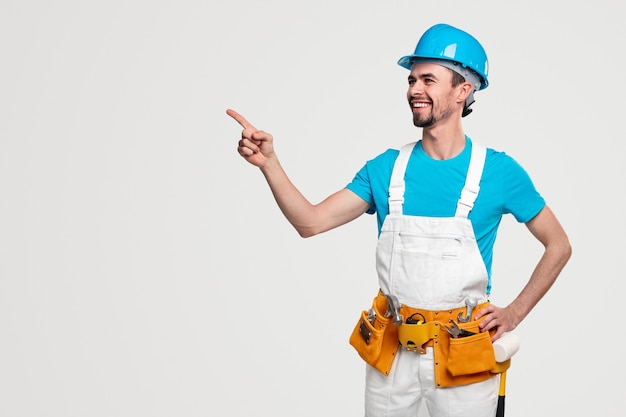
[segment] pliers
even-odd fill
[[[443,326],[450,334],[452,338],[457,338],[471,336],[476,334],[477,333],[471,331],[459,328],[457,322],[453,319],[448,320],[452,323],[452,327],[447,326]]]

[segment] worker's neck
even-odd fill
[[[445,160],[450,159],[460,154],[465,147],[466,143],[465,135],[461,125],[456,124],[452,126],[438,126],[430,128],[424,128],[422,134],[422,146],[427,155],[436,160]]]

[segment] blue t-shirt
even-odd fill
[[[511,157],[504,153],[488,148],[478,196],[469,217],[473,227],[475,236],[489,276],[488,290],[491,286],[491,269],[494,244],[502,215],[511,213],[518,222],[525,223],[537,215],[545,205],[545,200],[538,192],[526,171]],[[461,153],[455,157],[447,160],[434,160],[423,151],[421,140],[416,144],[408,163],[405,175],[405,194],[403,213],[407,215],[435,217],[451,217],[455,215],[457,203],[464,185],[471,155],[471,140],[466,138],[467,145]],[[392,169],[400,150],[389,149],[367,163],[346,187],[370,204],[367,214],[377,214],[378,233],[388,213],[388,190]]]

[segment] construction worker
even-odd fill
[[[426,31],[419,40],[413,54],[401,57],[397,64],[409,70],[407,100],[415,126],[422,129],[422,139],[396,150],[388,150],[366,162],[348,185],[317,204],[310,203],[290,181],[274,151],[272,135],[256,128],[234,110],[226,112],[243,127],[237,150],[243,158],[261,170],[283,214],[302,237],[310,237],[345,224],[365,213],[378,215],[378,239],[376,261],[380,290],[367,317],[361,320],[350,339],[366,363],[365,417],[417,416],[423,402],[431,416],[491,417],[495,415],[498,397],[498,377],[489,371],[494,364],[492,343],[518,326],[550,288],[570,258],[571,248],[567,235],[526,172],[512,157],[474,142],[464,132],[461,118],[470,114],[475,92],[488,87],[488,60],[482,45],[468,33],[446,24],[437,24]],[[492,255],[496,235],[502,216],[511,213],[545,248],[527,283],[517,297],[504,307],[490,304]],[[401,322],[389,324],[393,306]],[[408,337],[406,329],[429,329]],[[465,330],[460,334],[452,330],[459,325]]]

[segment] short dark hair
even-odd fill
[[[455,87],[465,82],[466,81],[464,77],[460,74],[457,72],[450,69],[448,69],[452,72],[452,76],[451,83],[453,87]]]
[[[462,75],[455,71],[449,68],[447,69],[452,72],[451,85],[453,87],[455,87],[467,81],[466,80]],[[462,117],[469,115],[472,111],[473,110],[468,107],[474,102],[472,101],[468,106],[467,102],[465,102],[463,110]]]

